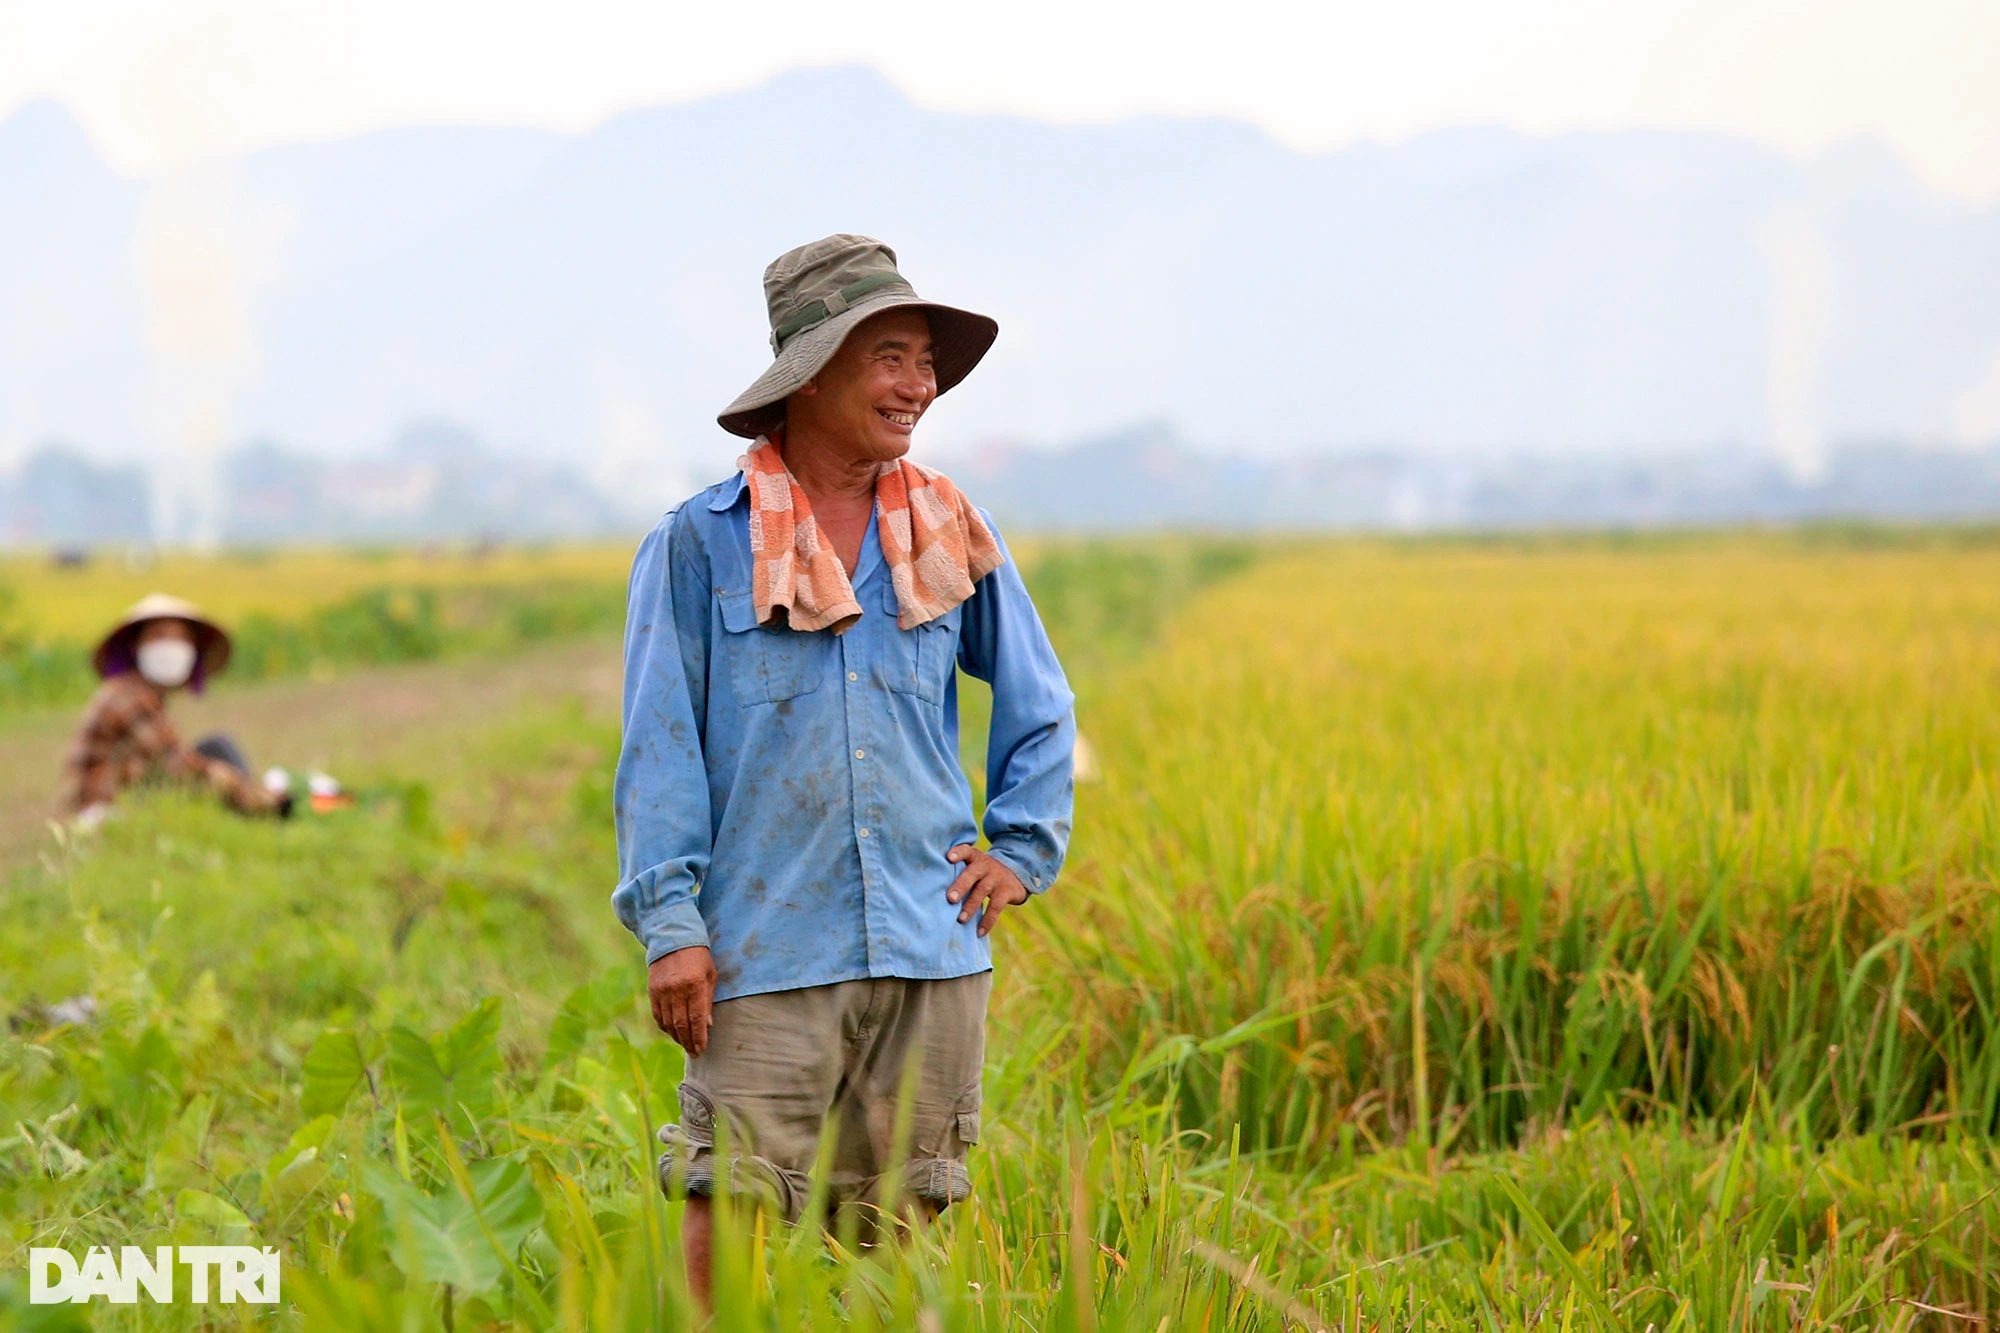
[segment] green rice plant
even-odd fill
[[[1553,1312],[1580,1328],[1873,1328],[1937,1311],[1970,1318],[2000,1305],[1990,1257],[1999,1213],[1992,1146],[1959,1135],[1940,1145],[1865,1136],[1815,1149],[1763,1114],[1728,1129],[1595,1122],[1510,1152],[1435,1163],[1412,1151],[1360,1155],[1297,1178],[1234,1150],[1212,1157],[1158,1133],[1171,1108],[1086,1096],[1087,1071],[1044,1058],[1072,1037],[1048,1019],[989,1075],[1000,1132],[976,1160],[976,1197],[902,1243],[868,1247],[719,1208],[718,1328],[1208,1329],[1536,1327]],[[67,1029],[26,1038],[41,1056],[7,1051],[16,1135],[3,1146],[25,1182],[35,1242],[143,1244],[225,1232],[283,1246],[287,1291],[305,1328],[694,1328],[676,1265],[678,1210],[654,1186],[652,1136],[680,1061],[669,1046],[625,1029],[626,1014],[586,1028],[589,1041],[537,1064],[508,1059],[486,1002],[434,1033],[322,1031],[294,1079],[243,1051],[233,1063],[204,1058],[170,1000],[157,1014],[120,1013],[99,1036]],[[144,1021],[164,1116],[136,1133],[109,1070],[121,1026]],[[214,1310],[147,1306],[98,1311],[97,1327],[194,1327]],[[410,1063],[460,1070],[451,1102]],[[268,1108],[252,1127],[228,1122],[227,1103]],[[34,1115],[66,1096],[82,1114]],[[585,1012],[596,1002],[578,993],[564,1011]]]
[[[1992,687],[2000,670],[2000,570],[1984,547],[1861,549],[1781,539],[1282,546],[1213,581],[1187,580],[1113,633],[1098,612],[1147,580],[1078,565],[1054,632],[1119,645],[1072,654],[1103,779],[1080,788],[1077,849],[1061,884],[1003,923],[974,1200],[890,1245],[722,1209],[716,1329],[1244,1330],[1964,1328],[2000,1315],[1993,1019],[1996,973]],[[611,721],[541,704],[476,736],[441,737],[421,771],[353,773],[359,810],[279,827],[160,792],[4,880],[0,961],[0,1327],[70,1327],[600,1330],[695,1327],[679,1275],[680,1208],[656,1188],[654,1127],[672,1117],[681,1055],[645,1021],[637,960],[609,913]],[[287,1307],[26,1307],[20,1275],[30,1245],[211,1243],[237,1236],[282,1248]],[[94,996],[94,1019],[59,1022],[56,1000]]]

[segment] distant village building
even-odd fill
[[[297,453],[269,440],[254,442],[226,457],[223,468],[225,538],[236,543],[279,544],[313,541],[472,541],[492,534],[535,539],[578,537],[633,530],[637,526],[578,474],[560,465],[494,453],[469,432],[448,423],[426,421],[402,431],[383,456],[332,462]]]
[[[48,444],[31,454],[11,479],[0,483],[0,545],[56,547],[74,553],[94,546],[146,542],[151,538],[151,486],[141,467],[97,465],[73,447],[63,444]]]

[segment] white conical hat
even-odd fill
[[[93,664],[101,677],[131,669],[135,664],[135,644],[146,623],[162,620],[177,620],[187,623],[193,631],[197,649],[197,673],[204,679],[218,674],[226,668],[231,652],[231,642],[228,634],[193,603],[164,594],[154,593],[143,598],[128,609],[120,620],[106,635],[93,654]]]

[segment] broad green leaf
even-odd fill
[[[251,1221],[237,1206],[217,1195],[192,1189],[183,1189],[175,1197],[175,1212],[182,1243],[220,1245],[251,1244]]]
[[[288,1207],[326,1182],[332,1171],[320,1160],[318,1147],[307,1147],[293,1157],[274,1175],[266,1179],[266,1198],[268,1203],[283,1208]]]
[[[467,1292],[487,1291],[499,1284],[504,1267],[480,1225],[480,1219],[508,1254],[514,1254],[542,1217],[542,1202],[524,1165],[507,1159],[487,1159],[467,1165],[475,1203],[470,1203],[450,1187],[436,1195],[424,1194],[381,1164],[371,1163],[363,1167],[367,1187],[382,1202],[388,1217],[390,1234],[397,1239],[390,1252],[397,1266],[414,1280],[448,1283]]]
[[[213,1098],[205,1094],[196,1094],[167,1127],[152,1160],[153,1182],[156,1187],[166,1191],[211,1180],[209,1132],[214,1108]]]
[[[366,1067],[357,1035],[349,1031],[327,1030],[315,1040],[304,1061],[302,1107],[307,1116],[339,1115],[356,1084],[365,1077]]]
[[[511,1159],[493,1158],[467,1164],[467,1171],[474,1187],[474,1197],[487,1226],[510,1253],[515,1252],[542,1218],[543,1206],[531,1173],[523,1163]],[[449,1197],[463,1204],[456,1194]]]
[[[468,1130],[493,1111],[495,1100],[494,1082],[501,1068],[497,1039],[501,1018],[499,999],[489,997],[433,1042],[400,1024],[388,1033],[388,1072],[411,1124],[430,1124],[438,1114],[446,1115],[456,1127]]]
[[[408,1119],[423,1122],[446,1110],[449,1104],[447,1078],[429,1041],[403,1024],[389,1029],[387,1036],[387,1070]]]
[[[335,1122],[332,1116],[323,1114],[294,1133],[287,1145],[273,1156],[264,1169],[264,1198],[267,1203],[287,1204],[307,1193],[325,1180],[329,1172],[320,1158],[320,1150]]]
[[[469,1131],[493,1112],[496,1104],[495,1084],[502,1067],[498,1044],[502,1006],[497,998],[487,998],[432,1044],[447,1083],[445,1108],[452,1121],[462,1131]]]
[[[502,1019],[500,1001],[496,996],[481,1002],[435,1043],[438,1060],[448,1078],[457,1085],[458,1100],[471,1104],[491,1105],[491,1080],[501,1068],[498,1046],[498,1036]],[[475,1091],[483,1086],[483,1102],[476,1098]]]
[[[642,982],[635,981],[630,969],[620,967],[607,971],[594,980],[573,990],[564,1001],[551,1025],[544,1066],[553,1069],[572,1058],[582,1050],[593,1032],[629,1012]]]
[[[142,1130],[160,1123],[178,1100],[182,1079],[182,1066],[178,1055],[160,1028],[150,1025],[136,1042],[128,1043],[115,1031],[105,1034],[102,1060],[107,1093],[115,1113],[128,1130]]]

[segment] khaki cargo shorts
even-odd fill
[[[729,1193],[797,1222],[807,1205],[823,1127],[837,1123],[825,1179],[831,1204],[882,1203],[891,1192],[941,1208],[970,1195],[967,1150],[978,1141],[985,1016],[992,973],[943,980],[869,979],[733,998],[716,1004],[707,1048],[690,1062],[679,1092],[681,1123],[660,1129],[659,1180],[667,1193],[711,1196],[716,1189],[718,1125],[729,1154]],[[906,1151],[895,1158],[898,1104],[907,1068],[915,1064]]]

